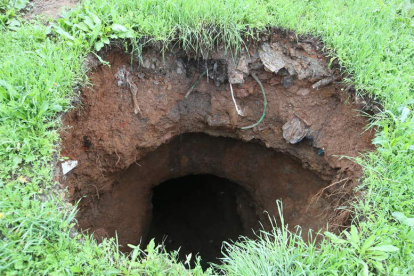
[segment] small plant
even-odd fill
[[[358,267],[357,271],[359,271],[360,275],[369,276],[371,272],[374,273],[383,273],[385,272],[382,261],[386,260],[390,257],[390,253],[398,251],[399,249],[392,245],[379,241],[380,238],[376,235],[372,235],[367,238],[361,237],[355,225],[351,225],[350,231],[344,231],[343,233],[347,239],[343,239],[329,232],[325,232],[325,235],[334,243],[348,248],[349,252],[354,257],[354,264]]]
[[[121,39],[131,38],[135,37],[134,31],[127,25],[113,24],[103,21],[94,13],[87,8],[83,10],[75,10],[68,13],[62,19],[58,19],[54,27],[55,32],[63,36],[68,41],[69,45],[79,45],[92,46],[95,51],[101,50],[106,45],[110,44],[110,39],[118,40]]]
[[[26,7],[30,0],[0,0],[0,30],[6,26],[10,28],[14,28],[18,26],[20,26],[20,22],[15,18],[18,12]]]

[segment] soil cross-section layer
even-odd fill
[[[178,215],[172,211],[182,208],[183,198],[173,192],[174,186],[169,187],[172,196],[177,198],[167,198],[169,209],[161,203],[163,197],[155,187],[168,180],[193,175],[218,176],[219,180],[198,178],[193,184],[184,179],[175,181],[178,190],[187,186],[191,193],[184,192],[190,206],[201,193],[206,194],[206,198],[200,199],[200,212],[211,218],[208,208],[220,212],[210,231],[217,232],[211,242],[212,247],[227,239],[233,239],[239,235],[251,235],[251,229],[258,229],[259,222],[269,228],[268,216],[278,218],[277,199],[283,200],[285,222],[292,226],[299,225],[305,230],[340,226],[347,222],[348,212],[337,213],[334,208],[346,205],[361,174],[361,168],[345,156],[356,157],[360,153],[371,149],[372,133],[363,130],[368,122],[356,110],[364,108],[354,103],[354,98],[338,82],[340,78],[337,69],[328,68],[328,61],[319,51],[320,45],[312,40],[296,40],[292,35],[274,34],[244,50],[235,58],[221,50],[211,53],[207,60],[175,47],[162,54],[156,46],[143,48],[141,63],[138,58],[114,49],[103,56],[112,66],[97,65],[92,68],[89,75],[92,86],[83,88],[80,105],[65,117],[65,128],[62,132],[62,155],[78,162],[78,166],[63,177],[73,201],[81,199],[78,219],[80,228],[94,232],[97,238],[119,236],[120,245],[144,243],[155,237],[181,241],[186,234],[171,233],[171,229],[186,229],[185,225],[192,225],[192,234],[188,234],[188,251],[204,248],[210,252],[203,242],[210,240],[205,230],[193,230],[196,219]],[[235,215],[233,228],[220,223],[220,215]],[[264,91],[267,104],[264,118],[256,127],[246,128],[259,121],[264,112]],[[225,180],[233,184],[222,184],[223,191],[216,187]],[[212,191],[205,190],[210,182]],[[221,191],[230,197],[220,197]],[[166,221],[164,227],[159,218]]]

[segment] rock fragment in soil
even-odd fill
[[[62,170],[62,174],[65,175],[72,170],[78,165],[78,161],[76,160],[68,160],[66,161],[61,164]]]
[[[279,72],[279,70],[285,67],[285,57],[283,53],[283,52],[278,49],[274,49],[270,44],[266,43],[263,43],[263,44],[259,50],[259,54],[260,58],[266,69],[272,72],[277,73]],[[272,46],[276,47],[276,43]]]
[[[283,132],[283,136],[286,141],[292,144],[295,144],[300,142],[308,134],[309,130],[303,122],[297,118],[293,118],[293,119],[285,123],[282,128]]]
[[[287,76],[283,78],[283,84],[284,88],[288,89],[289,88],[293,85],[293,78],[291,76]]]
[[[333,73],[330,69],[324,68],[319,59],[309,54],[305,51],[289,49],[289,55],[284,53],[288,50],[278,42],[273,43],[263,43],[259,50],[259,55],[262,62],[266,69],[277,74],[281,69],[285,68],[291,76],[296,76],[300,80],[308,78],[312,79],[316,81],[327,77],[331,77]]]
[[[319,81],[312,85],[313,90],[314,89],[317,89],[321,87],[327,86],[328,85],[334,81],[334,77],[327,77],[329,78],[325,78]]]

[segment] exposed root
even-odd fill
[[[93,188],[94,186],[96,190],[96,195],[99,201],[100,197],[99,194],[99,190],[97,186],[93,184],[92,183]]]
[[[120,160],[121,159],[116,150],[115,151],[116,156],[117,154],[118,159],[115,165],[116,166],[117,166]]]
[[[267,105],[267,101],[265,91],[263,86],[261,82],[258,78],[254,73],[251,73],[252,76],[256,81],[259,85],[261,89],[263,96],[263,112],[261,117],[255,124],[245,127],[240,128],[244,130],[252,128],[256,126],[261,123],[261,122],[264,118],[266,114]]]
[[[201,74],[200,75],[192,86],[188,91],[185,96],[186,100],[188,97],[195,88],[198,83],[203,76],[207,73],[207,70],[205,71]]]
[[[236,110],[238,114],[238,115],[243,116],[243,114],[242,110],[241,110],[236,102],[236,99],[235,101],[233,90],[231,82],[230,84],[230,88],[232,99],[234,103]]]
[[[126,73],[126,81],[128,84],[130,88],[130,91],[132,95],[132,97],[134,108],[134,113],[137,114],[140,112],[141,112],[138,104],[137,97],[138,92],[138,88],[133,82],[131,79],[131,76],[129,72],[127,70]]]
[[[320,197],[322,196],[325,191],[326,190],[338,184],[344,182],[342,181],[346,181],[350,178],[348,177],[333,183],[319,190],[311,199],[311,201],[308,207],[309,209],[309,206],[319,201]]]

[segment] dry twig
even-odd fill
[[[349,179],[349,177],[343,179],[333,183],[321,189],[312,197],[310,205],[311,204],[317,202],[320,198],[326,189],[327,189],[334,186],[335,185],[340,183]]]

